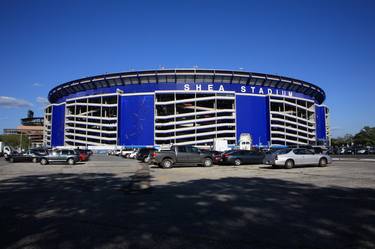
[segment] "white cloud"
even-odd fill
[[[31,85],[35,87],[39,87],[44,86],[42,84],[38,83],[34,83]]]
[[[36,102],[42,105],[43,106],[45,106],[49,104],[49,102],[47,98],[43,97],[37,97],[36,100]]]
[[[15,108],[24,107],[32,107],[33,105],[29,102],[25,100],[13,98],[13,97],[4,96],[0,96],[0,107],[10,108],[17,107]]]

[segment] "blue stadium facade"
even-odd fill
[[[45,109],[45,144],[49,146],[82,146],[94,148],[137,147],[171,145],[169,144],[210,146],[216,138],[226,139],[231,146],[237,144],[242,133],[250,133],[254,145],[259,146],[321,144],[328,144],[330,139],[329,126],[329,110],[323,103],[325,99],[325,92],[319,87],[307,82],[287,77],[257,73],[238,71],[191,69],[174,69],[116,73],[96,76],[75,80],[59,85],[50,91],[48,97],[51,104]]]

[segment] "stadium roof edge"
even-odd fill
[[[237,83],[238,78],[246,78],[246,84],[250,84],[250,79],[263,80],[261,86],[267,87],[264,83],[271,81],[276,81],[286,83],[280,88],[289,89],[295,86],[297,91],[307,94],[317,100],[319,104],[323,103],[325,99],[325,93],[323,89],[311,83],[297,79],[273,74],[267,74],[254,72],[250,72],[238,70],[210,69],[192,68],[177,68],[173,69],[162,69],[133,71],[129,71],[114,73],[108,73],[81,78],[58,85],[51,90],[48,95],[49,102],[53,103],[60,98],[71,94],[77,92],[91,89],[95,89],[110,86],[107,80],[120,79],[123,84],[123,78],[133,78],[135,83],[131,84],[142,84],[141,79],[149,77],[155,77],[157,83],[160,77],[172,76],[176,79],[178,78],[175,76],[190,75],[213,77],[231,77],[230,83]]]

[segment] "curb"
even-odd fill
[[[333,161],[359,161],[359,159],[357,158],[332,158]]]
[[[375,159],[369,158],[332,158],[333,161],[356,161],[356,162],[360,161],[364,162],[362,161],[367,162],[375,162]]]

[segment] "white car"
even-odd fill
[[[114,155],[117,156],[119,156],[121,154],[121,150],[119,149],[118,149],[114,151]]]
[[[131,149],[125,149],[121,151],[121,156],[125,158],[126,158],[134,151]]]
[[[281,149],[274,152],[265,156],[264,163],[270,165],[274,167],[284,167],[288,169],[292,168],[297,165],[317,165],[324,168],[328,164],[333,163],[331,157],[325,154],[316,154],[312,151],[308,149],[304,148],[296,148],[294,149],[288,148],[284,149]]]
[[[368,153],[366,149],[361,149],[357,151],[357,154],[367,154]]]
[[[129,158],[134,159],[135,159],[138,152],[138,149],[133,150],[130,154],[129,157]]]

